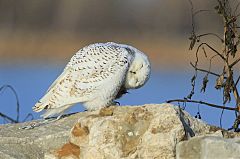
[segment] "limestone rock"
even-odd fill
[[[0,159],[33,159],[37,158],[56,159],[60,158],[65,159],[69,158],[74,159],[124,159],[152,159],[150,158],[160,159],[165,158],[170,159],[176,157],[176,146],[179,142],[187,140],[194,136],[209,135],[218,136],[228,138],[233,138],[239,134],[228,132],[206,124],[200,120],[192,117],[185,111],[180,111],[177,107],[170,104],[148,104],[141,106],[122,106],[105,108],[97,111],[87,112],[83,112],[66,117],[57,121],[46,123],[41,120],[17,124],[9,124],[0,126]],[[26,130],[21,128],[25,126],[29,127],[33,124],[41,124],[33,129]]]
[[[44,154],[50,149],[54,149],[59,148],[59,146],[67,142],[68,141],[69,131],[73,126],[76,122],[80,116],[84,116],[84,114],[75,114],[68,117],[62,119],[58,121],[54,122],[47,123],[33,129],[21,129],[25,126],[28,126],[41,123],[42,121],[38,120],[24,123],[0,125],[0,159],[27,159],[44,158]]]
[[[126,107],[113,107],[101,109],[99,113],[95,112],[84,117],[81,117],[71,130],[69,142],[67,143],[61,148],[45,156],[47,158],[55,156],[55,158],[67,158],[71,156],[77,157],[83,159],[138,159],[136,158],[149,159],[153,158],[158,159],[168,158],[167,159],[175,158],[176,143],[185,140],[192,136],[202,135],[209,133],[214,133],[212,127],[197,119],[193,118],[186,112],[179,112],[179,108],[169,104],[160,104],[158,105],[150,104],[142,106]],[[62,153],[67,145],[71,144],[74,145],[74,149],[79,147],[79,155],[71,153],[65,154]]]
[[[177,146],[177,159],[203,159],[201,158],[212,159],[214,158],[219,159],[230,159],[228,158],[235,159],[239,159],[240,157],[240,138],[232,139],[225,139],[221,137],[211,136],[204,136],[200,137],[196,137],[189,139],[191,140],[180,142]]]

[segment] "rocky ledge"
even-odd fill
[[[240,134],[226,131],[216,127],[208,125],[201,120],[191,117],[187,112],[180,110],[176,106],[169,104],[147,104],[142,106],[122,106],[105,108],[98,111],[88,112],[83,112],[68,116],[57,121],[53,121],[46,123],[40,120],[17,124],[9,124],[0,126],[0,158],[7,159],[33,159],[37,158],[56,159],[63,159],[67,158],[80,159],[139,159],[165,159],[176,158],[180,159],[201,158],[238,158],[240,153]],[[37,127],[31,128],[32,125],[37,125]],[[21,129],[25,127],[30,129]]]

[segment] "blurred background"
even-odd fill
[[[12,85],[18,94],[20,105],[20,122],[24,119],[28,113],[32,113],[35,119],[39,118],[39,114],[33,113],[31,108],[44,94],[47,89],[61,72],[66,64],[75,52],[84,46],[92,43],[113,41],[119,43],[125,43],[133,46],[144,52],[148,55],[152,65],[152,74],[148,83],[142,88],[132,91],[120,100],[121,105],[131,105],[151,103],[162,103],[169,99],[182,98],[188,95],[191,89],[191,85],[190,80],[195,71],[188,64],[195,59],[194,51],[189,51],[189,39],[191,32],[191,7],[188,0],[171,1],[165,0],[76,0],[0,0],[0,86],[6,84]],[[213,12],[199,14],[195,19],[196,27],[196,31],[200,33],[213,32],[222,34],[222,25],[221,18]],[[5,114],[16,119],[16,101],[11,90],[6,90],[0,93],[0,112]],[[212,78],[207,89],[207,94],[202,94],[198,93],[193,97],[196,99],[221,104],[222,100],[221,96],[222,92],[214,91],[214,86],[215,78]],[[220,110],[203,106],[199,106],[202,119],[211,124],[215,125],[219,125]],[[213,9],[217,2],[213,1],[193,0],[194,9]],[[234,119],[233,112],[224,111],[223,126],[226,128],[230,127]],[[194,104],[187,104],[186,110],[194,116],[198,111],[198,105]],[[78,105],[73,108],[70,112],[80,111],[84,110],[82,106]],[[208,67],[208,61],[203,61],[202,66]],[[219,46],[219,42],[218,44],[215,39],[212,46]],[[0,123],[7,122],[0,118]],[[200,92],[200,88],[196,88],[196,92]],[[202,81],[199,79],[199,86]]]

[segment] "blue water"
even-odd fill
[[[17,92],[20,102],[20,122],[24,119],[28,113],[32,113],[35,119],[40,118],[40,114],[32,111],[32,106],[40,99],[51,84],[61,72],[65,66],[61,65],[35,65],[15,66],[0,65],[0,85],[8,84],[14,87]],[[177,71],[163,70],[152,71],[151,77],[145,86],[137,90],[133,90],[128,94],[121,98],[119,101],[122,105],[137,105],[149,103],[162,103],[170,99],[183,98],[189,93],[191,88],[190,79],[193,74],[193,70],[181,70]],[[13,118],[16,118],[16,101],[13,94],[10,90],[6,90],[2,93],[0,93],[0,112],[5,114]],[[221,92],[214,89],[213,90],[215,79],[211,77],[206,94],[199,93],[199,89],[197,89],[197,93],[194,97],[194,99],[220,104],[222,103]],[[200,104],[200,113],[203,120],[210,124],[219,126],[219,123],[221,111],[215,108],[211,108]],[[231,127],[235,117],[233,112],[225,110],[223,115],[222,122],[223,127],[227,128]],[[187,104],[186,110],[192,115],[195,116],[198,111],[198,104]],[[70,112],[82,111],[85,109],[79,104],[71,108]],[[0,119],[0,124],[6,123],[1,117]],[[197,82],[200,83],[201,79]]]

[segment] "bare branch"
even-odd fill
[[[221,129],[222,127],[222,121],[224,110],[224,108],[221,113],[219,122],[220,126]]]
[[[239,7],[240,3],[239,1],[235,8],[234,13],[235,16],[236,14],[236,13]]]
[[[199,68],[198,68],[195,66],[190,62],[190,65],[195,69],[198,71],[205,72],[215,76],[220,77],[221,75],[210,71]],[[226,78],[225,76],[224,78]]]
[[[170,100],[166,101],[166,103],[179,102],[183,102],[194,103],[203,104],[211,107],[223,109],[236,111],[238,109],[235,108],[223,106],[218,105],[206,102],[193,100],[183,99],[173,99],[175,100]]]
[[[208,75],[211,71],[209,70],[211,70],[212,62],[212,61],[216,56],[217,58],[217,55],[214,55],[210,58],[209,63]]]
[[[213,75],[217,77],[216,84],[215,88],[218,89],[223,88],[223,103],[229,102],[232,96],[234,96],[236,104],[234,108],[213,104],[201,101],[192,100],[188,97],[183,99],[179,99],[168,101],[169,102],[185,102],[183,103],[189,102],[201,104],[217,108],[230,110],[234,110],[236,114],[236,117],[239,117],[237,121],[234,125],[234,130],[238,130],[237,129],[240,123],[240,106],[240,99],[237,86],[240,80],[240,74],[236,81],[233,79],[236,70],[232,70],[234,66],[240,62],[240,58],[235,56],[238,51],[238,47],[240,43],[240,37],[237,31],[238,31],[240,27],[236,24],[240,14],[236,14],[240,7],[240,1],[235,4],[231,5],[230,0],[217,0],[217,5],[215,9],[220,17],[222,17],[223,23],[223,38],[217,34],[213,33],[206,33],[198,35],[195,32],[194,17],[199,13],[208,11],[210,10],[198,10],[194,12],[194,8],[193,4],[191,0],[188,0],[191,6],[192,28],[191,37],[189,38],[191,41],[189,49],[191,50],[195,47],[197,48],[195,53],[196,59],[194,64],[190,63],[195,70],[195,74],[192,79],[192,90],[189,96],[191,97],[194,93],[195,81],[197,77],[196,75],[198,71],[206,73],[206,74],[203,80],[201,91],[205,91],[208,81],[208,76],[209,74]],[[223,50],[219,51],[213,47],[208,43],[200,41],[202,37],[211,35],[216,36],[221,42],[221,46],[223,43]],[[214,72],[211,72],[212,59],[216,57],[220,57],[224,63],[223,67],[222,74],[218,74]],[[200,48],[202,48],[204,53],[205,57],[212,55],[209,62],[210,62],[208,70],[206,69],[198,68]],[[214,51],[209,53],[208,53],[205,47],[206,46],[210,51]],[[229,60],[232,58],[233,62]],[[196,47],[196,42],[198,44]]]
[[[240,58],[239,58],[236,60],[231,64],[228,66],[231,68],[235,65],[240,61]]]
[[[198,10],[194,12],[193,15],[194,16],[195,16],[200,13],[203,12],[212,12],[212,10]]]
[[[196,37],[204,37],[202,36],[212,35],[216,37],[223,43],[224,41],[220,36],[214,33],[204,33],[206,34],[201,34]]]
[[[236,87],[240,79],[240,75],[239,75],[235,83],[235,87]]]
[[[20,107],[19,99],[17,93],[14,88],[10,85],[2,85],[4,86],[0,87],[0,92],[4,92],[5,89],[9,88],[13,93],[16,99],[16,105],[17,117],[16,121],[19,122]]]
[[[32,113],[28,113],[26,117],[24,118],[23,122],[27,121],[27,120],[29,117],[31,121],[32,120],[34,119],[34,115],[33,117]]]
[[[18,121],[13,119],[10,117],[0,112],[0,116],[12,122],[13,123],[18,123]]]
[[[191,7],[191,15],[192,29],[192,33],[195,33],[195,29],[194,18],[194,9],[193,4],[191,0],[188,0]]]
[[[206,43],[201,43],[198,47],[196,53],[197,55],[199,51],[199,48],[203,45],[205,45],[218,55],[225,61],[226,61],[225,57],[215,49],[208,44]]]

